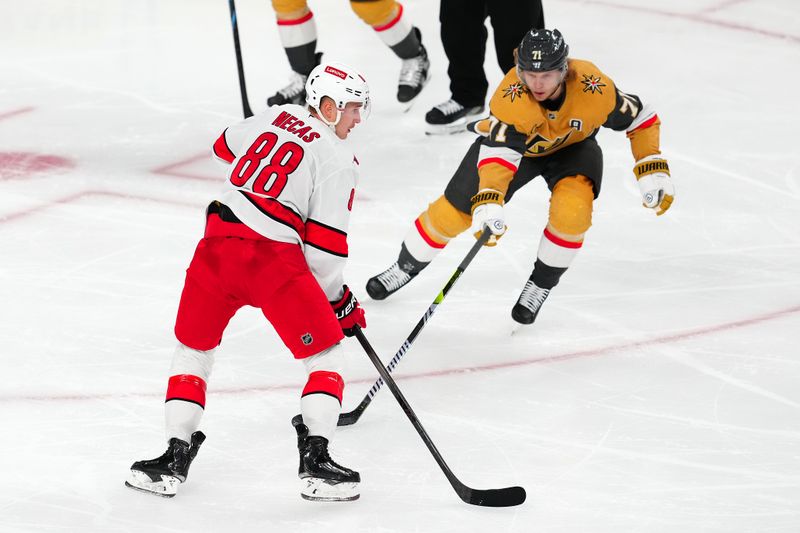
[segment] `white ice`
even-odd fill
[[[574,57],[591,59],[624,89],[654,104],[662,120],[662,145],[678,190],[673,208],[661,218],[641,207],[625,135],[605,130],[598,136],[606,156],[603,189],[584,248],[546,304],[536,324],[510,336],[510,308],[528,276],[547,214],[548,194],[540,179],[525,188],[508,207],[509,231],[498,247],[481,251],[397,368],[397,381],[457,477],[474,488],[524,485],[529,499],[520,507],[496,510],[465,505],[457,498],[388,390],[382,390],[358,424],[338,431],[332,454],[363,475],[362,498],[349,504],[317,504],[300,500],[293,417],[305,375],[256,310],[243,310],[234,318],[219,352],[202,429],[209,435],[186,482],[172,501],[136,493],[122,487],[130,462],[163,453],[162,402],[174,341],[172,328],[184,272],[203,227],[203,210],[223,178],[208,153],[219,132],[242,115],[226,1],[2,1],[0,14],[0,531],[244,531],[485,532],[800,532],[800,215],[800,160],[797,146],[800,10],[795,0],[544,0],[547,25],[562,29]],[[363,172],[350,232],[351,254],[346,276],[368,313],[367,335],[385,361],[390,359],[470,247],[472,236],[460,236],[413,284],[383,303],[368,300],[365,280],[390,264],[412,219],[441,192],[471,140],[471,136],[425,137],[423,112],[450,96],[435,1],[405,0],[406,12],[422,30],[432,59],[433,79],[411,112],[403,115],[394,97],[399,63],[342,0],[314,3],[321,51],[363,69],[374,93],[374,112],[353,134]],[[250,98],[256,110],[289,76],[268,1],[239,0],[238,7]],[[354,340],[347,340],[349,371],[344,409],[355,406],[378,375]],[[501,79],[489,40],[486,65],[492,85]]]

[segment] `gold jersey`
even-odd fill
[[[659,153],[659,121],[657,115],[637,97],[618,90],[613,81],[589,61],[570,59],[564,82],[564,91],[558,106],[550,102],[541,103],[535,100],[527,87],[519,78],[515,68],[508,72],[492,96],[490,103],[491,116],[475,124],[473,129],[485,136],[478,162],[481,189],[491,188],[505,193],[522,157],[545,157],[565,147],[593,137],[601,126],[627,132],[635,160]]]

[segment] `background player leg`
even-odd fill
[[[441,0],[440,7],[441,40],[448,60],[448,75],[450,79],[451,98],[429,110],[425,117],[427,134],[444,134],[464,131],[468,121],[479,116],[484,110],[484,105],[488,84],[483,67],[488,32],[485,26],[487,0]]]
[[[591,224],[592,204],[594,197],[592,182],[586,177],[579,175],[560,180],[554,188],[550,204],[549,222],[542,235],[534,268],[519,297],[512,310],[512,319],[521,324],[530,324],[534,322],[551,289],[557,285],[561,277],[568,268],[582,246],[584,236]]]
[[[525,2],[486,2],[488,14],[493,31],[493,36],[498,65],[504,74],[516,65],[513,52],[520,43],[525,34],[532,28],[539,29],[544,29],[544,18],[542,5],[540,0],[529,0]]]
[[[416,219],[402,242],[398,260],[387,269],[368,280],[366,290],[373,299],[380,300],[384,299],[404,286],[428,265],[447,243],[470,226],[471,216],[456,209],[443,195],[442,196],[434,202]]]
[[[412,26],[405,13],[402,5],[394,0],[351,0],[351,6],[353,10],[361,19],[375,30],[379,38],[402,60],[402,64],[398,84],[397,100],[409,107],[412,102],[419,94],[429,79],[429,69],[430,65],[426,49],[422,44],[421,33],[418,28]]]
[[[272,4],[276,14],[279,36],[286,53],[292,72],[289,83],[275,94],[267,99],[268,106],[290,103],[303,105],[305,97],[305,83],[309,74],[320,61],[321,54],[316,53],[317,31],[314,16],[308,7],[305,0],[272,0]]]

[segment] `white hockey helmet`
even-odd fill
[[[341,118],[341,112],[348,102],[362,103],[361,113],[362,119],[366,120],[370,111],[369,87],[364,77],[353,68],[347,65],[336,62],[324,62],[314,68],[309,75],[305,85],[306,93],[306,103],[316,110],[321,119],[331,126],[335,126]],[[324,96],[331,98],[339,111],[335,121],[328,123],[320,113],[319,107]]]

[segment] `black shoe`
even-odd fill
[[[517,322],[523,324],[532,324],[535,320],[540,310],[542,305],[550,293],[550,289],[543,289],[535,285],[532,280],[528,280],[517,302],[512,309],[512,318]]]
[[[404,286],[419,273],[417,272],[409,272],[401,267],[398,262],[396,262],[384,271],[368,280],[366,287],[366,291],[371,298],[375,300],[383,300]]]
[[[298,475],[303,482],[301,496],[305,499],[315,501],[351,501],[359,498],[358,486],[360,482],[360,474],[333,461],[328,452],[328,441],[325,437],[308,435],[308,427],[303,424],[294,426],[298,434],[299,465]]]
[[[398,84],[397,100],[401,103],[408,104],[418,96],[429,79],[429,72],[430,62],[425,48],[421,43],[421,34],[418,28],[412,28],[420,41],[420,54],[414,58],[403,59]]]
[[[155,459],[138,461],[131,466],[131,474],[125,485],[131,488],[165,497],[172,497],[176,495],[178,485],[186,481],[190,466],[206,437],[202,432],[198,431],[191,435],[191,444],[177,438],[170,439],[167,449],[162,456]]]
[[[484,111],[483,105],[466,107],[451,98],[448,101],[438,105],[431,109],[425,116],[426,124],[426,133],[431,134],[441,134],[454,133],[466,131],[466,126],[468,122],[480,116]]]

